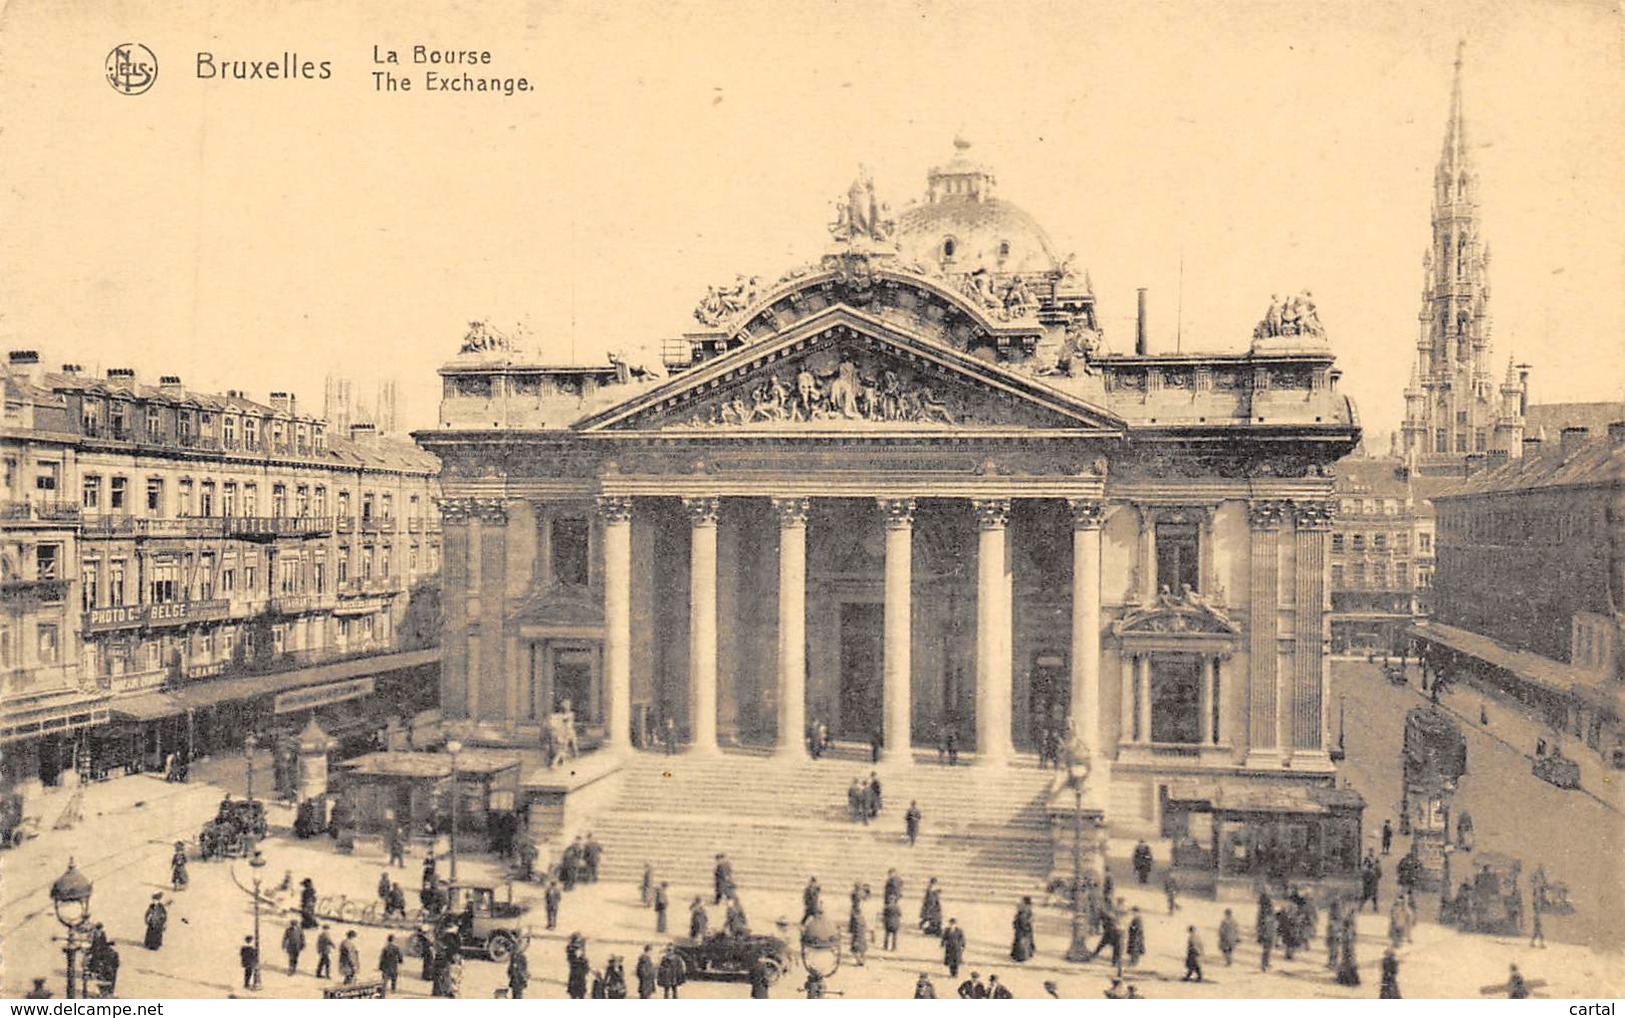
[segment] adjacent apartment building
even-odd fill
[[[340,436],[282,392],[261,403],[236,390],[216,395],[189,390],[173,375],[149,384],[127,368],[92,378],[71,364],[47,373],[33,351],[13,351],[6,364],[0,528],[6,606],[0,631],[0,740],[7,783],[54,781],[66,768],[151,768],[172,753],[191,755],[303,721],[316,710],[385,694],[409,707],[415,686],[432,690],[438,639],[440,537],[437,460],[405,440],[379,435],[373,424],[356,423]],[[323,719],[339,728],[361,718],[328,711]],[[428,684],[411,679],[416,668],[431,677]]]

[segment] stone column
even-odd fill
[[[606,728],[604,749],[620,752],[630,746],[631,712],[631,561],[632,498],[601,496],[596,503],[603,525],[605,641],[604,646],[605,696],[604,713]]]
[[[715,753],[717,749],[717,530],[719,499],[712,497],[690,497],[683,500],[691,521],[691,571],[689,655],[691,690],[692,730],[691,748],[698,753]]]
[[[1322,753],[1327,752],[1326,735],[1327,728],[1325,684],[1326,659],[1324,654],[1327,571],[1326,552],[1336,504],[1329,501],[1294,502],[1294,543],[1296,572],[1293,722],[1291,748]]]
[[[1073,528],[1072,614],[1071,623],[1071,713],[1075,735],[1095,759],[1101,756],[1102,742],[1100,734],[1100,569],[1101,531],[1104,515],[1103,503],[1094,499],[1069,499]]]
[[[1216,658],[1201,658],[1199,676],[1200,694],[1198,743],[1205,746],[1210,744],[1212,740],[1211,730],[1212,726],[1213,690],[1212,680]]]
[[[1006,554],[1006,531],[1010,509],[1010,499],[974,499],[979,526],[976,670],[976,762],[980,764],[1006,763],[1012,752],[1010,718],[1012,687],[1012,611]]]
[[[1150,661],[1148,656],[1142,655],[1136,658],[1136,678],[1138,693],[1139,726],[1142,743],[1148,744],[1153,741],[1151,724],[1152,720]]]
[[[793,759],[805,759],[806,699],[806,525],[810,500],[803,498],[776,498],[772,500],[780,523],[777,662],[778,682],[778,724],[776,754]]]
[[[1248,716],[1248,756],[1270,758],[1254,761],[1269,766],[1280,751],[1277,729],[1278,697],[1278,535],[1289,504],[1278,500],[1261,500],[1249,503],[1250,540],[1251,552],[1250,558]]]
[[[885,518],[886,537],[884,573],[883,662],[884,744],[888,761],[912,763],[911,742],[911,588],[912,520],[916,505],[913,499],[879,499]]]
[[[1119,745],[1136,743],[1136,700],[1137,656],[1125,650],[1121,653],[1120,704],[1120,719]]]
[[[1137,559],[1138,601],[1142,606],[1154,603],[1158,592],[1156,578],[1157,563],[1155,541],[1155,522],[1154,511],[1150,506],[1138,505],[1136,509],[1140,527],[1137,545]]]

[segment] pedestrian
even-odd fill
[[[406,920],[406,902],[403,888],[399,882],[392,882],[389,899],[386,908],[386,916]]]
[[[914,990],[913,999],[938,999],[934,986],[926,973],[922,972],[919,976]]]
[[[103,997],[111,997],[115,994],[121,960],[114,942],[110,939],[105,939],[102,944],[96,975]]]
[[[849,817],[853,822],[867,823],[867,815],[863,793],[858,778],[853,778],[847,793]]]
[[[1393,828],[1390,820],[1385,819],[1381,831],[1381,851],[1382,855],[1386,856],[1390,854],[1393,837]]]
[[[854,909],[849,920],[849,927],[851,950],[856,966],[864,967],[870,937],[868,924],[860,908]]]
[[[624,972],[623,959],[618,955],[612,955],[606,965],[603,978],[604,999],[627,999],[627,985]]]
[[[586,883],[594,883],[598,881],[599,870],[602,854],[602,846],[595,841],[590,831],[583,847],[583,866]]]
[[[288,960],[287,974],[291,976],[296,974],[299,958],[306,944],[304,932],[296,921],[290,920],[287,925],[282,938],[282,945]]]
[[[307,877],[301,881],[300,903],[301,925],[304,929],[313,929],[320,925],[316,917],[317,903],[317,893],[314,887],[312,879]]]
[[[1398,949],[1408,938],[1408,910],[1405,905],[1403,896],[1396,896],[1390,909],[1390,919],[1388,933],[1391,947]]]
[[[1360,903],[1361,908],[1369,900],[1373,914],[1380,911],[1379,895],[1382,872],[1381,865],[1372,851],[1369,850],[1362,869],[1362,899]]]
[[[689,938],[695,940],[703,939],[708,930],[709,920],[705,905],[701,896],[696,896],[690,906],[690,917]]]
[[[1509,978],[1507,984],[1507,995],[1509,999],[1527,999],[1531,993],[1531,989],[1515,964],[1511,964]]]
[[[958,995],[961,999],[987,999],[988,993],[986,986],[982,983],[979,973],[973,971],[967,980],[960,984],[957,991]]]
[[[662,882],[657,887],[654,895],[653,906],[656,917],[656,932],[663,934],[667,932],[667,916],[669,903],[668,894],[668,883]]]
[[[355,983],[360,967],[359,945],[356,932],[352,930],[347,932],[346,936],[339,949],[339,968],[342,981],[347,986]]]
[[[1356,910],[1345,913],[1343,924],[1343,930],[1339,938],[1340,944],[1340,958],[1336,981],[1339,985],[1354,987],[1361,985],[1356,958]]]
[[[1261,949],[1261,971],[1265,972],[1269,971],[1271,955],[1278,935],[1276,914],[1266,894],[1261,896],[1261,907],[1256,926],[1256,937]]]
[[[581,837],[577,836],[572,843],[565,848],[561,857],[561,873],[563,890],[567,892],[573,890],[576,884],[581,881],[583,869],[583,854],[584,848]]]
[[[506,975],[510,999],[523,999],[524,993],[529,981],[529,973],[528,960],[522,948],[516,947],[509,956]]]
[[[258,966],[258,952],[253,935],[244,937],[244,942],[239,951],[240,964],[243,974],[243,989],[248,990],[253,989],[253,978]]]
[[[801,988],[805,991],[806,999],[822,999],[825,994],[825,983],[822,975],[817,970],[810,970]]]
[[[431,845],[430,850],[426,853],[422,867],[422,887],[427,888],[434,886],[437,879],[437,862]]]
[[[902,896],[903,890],[903,882],[895,869],[890,869],[883,888],[883,902],[899,901]]]
[[[387,869],[381,873],[377,886],[377,895],[386,907],[389,901],[392,884],[391,878]]]
[[[880,762],[883,745],[883,734],[880,728],[877,727],[872,731],[870,740],[871,748],[871,762],[876,763]]]
[[[560,905],[562,901],[562,892],[559,883],[556,879],[550,878],[544,894],[544,905],[546,917],[546,929],[551,930],[556,929]]]
[[[528,883],[535,879],[535,865],[540,853],[531,837],[525,837],[518,842],[517,853],[521,880]]]
[[[951,978],[957,978],[959,968],[963,964],[966,945],[964,931],[957,926],[956,918],[949,918],[947,927],[941,936],[944,953],[944,962]]]
[[[749,930],[747,919],[738,898],[729,898],[724,921],[724,934],[733,937],[741,937],[748,936]]]
[[[894,899],[886,903],[883,908],[882,918],[883,930],[883,950],[892,951],[898,949],[898,938],[901,922],[901,911],[899,902]]]
[[[403,962],[403,953],[395,940],[395,936],[391,934],[386,937],[386,943],[381,951],[378,966],[383,982],[391,994],[398,991],[399,970]]]
[[[948,766],[956,766],[958,761],[958,754],[959,748],[957,730],[951,723],[948,727],[945,739]]]
[[[1218,930],[1218,943],[1226,968],[1232,965],[1234,949],[1239,945],[1239,929],[1231,909],[1226,908]]]
[[[1102,908],[1101,919],[1102,934],[1095,947],[1089,954],[1090,960],[1099,955],[1108,945],[1112,951],[1111,965],[1121,975],[1124,941],[1120,921],[1123,914],[1123,903],[1120,898],[1114,906],[1108,905]]]
[[[876,772],[871,771],[868,787],[868,798],[871,819],[878,816],[882,808],[882,786]]]
[[[1009,989],[1000,982],[996,974],[990,974],[987,986],[987,998],[992,999],[1013,999],[1013,995]]]
[[[404,828],[400,823],[396,823],[391,827],[388,839],[388,864],[391,866],[405,868],[406,833]]]
[[[919,923],[921,933],[932,936],[942,936],[942,909],[940,891],[935,877],[930,877],[920,906]]]
[[[54,995],[46,986],[46,979],[43,977],[35,977],[33,980],[33,985],[29,992],[24,995],[24,999],[51,999]]]
[[[1178,902],[1179,885],[1173,871],[1169,870],[1165,875],[1163,885],[1169,916],[1180,910]]]
[[[657,968],[652,956],[652,945],[646,944],[635,966],[635,975],[639,1000],[652,998],[657,985]]]
[[[427,926],[420,925],[414,936],[414,942],[420,947],[421,961],[421,970],[420,977],[423,981],[431,983],[431,991],[438,972],[440,963],[438,946]]]
[[[1335,970],[1340,953],[1340,939],[1343,929],[1343,906],[1340,900],[1334,900],[1331,904],[1328,911],[1328,925],[1325,932],[1326,962],[1326,968]]]
[[[1543,929],[1543,915],[1547,906],[1546,893],[1544,884],[1532,881],[1530,907],[1532,922],[1532,933],[1529,946],[1543,948],[1547,947]]]
[[[1381,980],[1379,994],[1379,999],[1401,999],[1401,993],[1398,986],[1397,979],[1399,964],[1393,948],[1385,951],[1381,964]]]
[[[1488,726],[1490,722],[1487,710],[1487,704],[1481,702],[1479,716],[1479,721],[1482,726]]]
[[[750,987],[750,999],[770,999],[770,978],[765,962],[758,957],[753,960],[748,975]]]
[[[1024,896],[1012,920],[1013,941],[1010,955],[1012,960],[1019,963],[1028,960],[1035,954],[1034,931],[1034,915],[1031,896]]]
[[[168,919],[168,911],[162,900],[162,892],[153,894],[144,916],[145,932],[144,946],[149,950],[156,951],[162,947]]]
[[[732,864],[724,854],[719,853],[716,857],[716,864],[714,868],[714,889],[715,895],[713,904],[719,904],[734,896],[735,891]]]
[[[919,834],[922,814],[916,801],[911,800],[905,815],[905,834],[910,847],[914,847]]]
[[[652,865],[648,862],[644,863],[640,888],[640,902],[643,908],[648,908],[652,906],[654,886],[654,875]]]
[[[336,945],[331,936],[329,926],[322,925],[318,936],[316,946],[318,954],[318,960],[315,974],[316,978],[331,979],[332,954]]]
[[[567,975],[567,994],[572,999],[586,999],[589,991],[589,976],[592,971],[586,955],[586,941],[579,932],[573,932],[566,943]]]
[[[1188,934],[1185,957],[1185,971],[1182,981],[1203,981],[1203,974],[1201,964],[1204,951],[1199,935],[1195,926],[1191,924],[1188,928]]]
[[[1134,907],[1131,912],[1131,916],[1127,931],[1126,953],[1128,966],[1135,967],[1140,959],[1147,951],[1144,924],[1139,907]]]
[[[186,888],[189,882],[187,867],[187,858],[184,841],[175,841],[171,862],[171,879],[172,889],[177,892]]]
[[[1153,867],[1153,854],[1149,845],[1141,838],[1134,848],[1131,856],[1132,866],[1137,878],[1138,883],[1143,886],[1147,884]]]
[[[803,914],[801,923],[814,916],[821,913],[821,888],[815,876],[811,876],[803,891]]]
[[[685,978],[683,963],[677,955],[671,945],[667,945],[657,969],[657,981],[662,990],[662,999],[679,999],[679,989]]]

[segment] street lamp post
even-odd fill
[[[49,891],[56,917],[66,932],[64,951],[66,962],[66,997],[73,1000],[76,996],[88,997],[88,964],[82,967],[77,964],[78,956],[85,946],[78,939],[90,914],[90,901],[94,885],[76,867],[71,857],[67,869],[51,886]]]
[[[254,754],[259,741],[256,735],[251,732],[246,737],[244,743],[244,750],[247,761],[247,798],[250,802],[254,801]]]
[[[458,773],[458,757],[463,747],[459,741],[451,740],[446,743],[445,747],[450,757],[451,769],[450,781],[451,795],[451,818],[449,852],[449,873],[451,882],[455,884],[457,877],[457,847],[459,800]]]
[[[252,989],[257,990],[261,988],[262,943],[261,938],[260,903],[262,880],[262,872],[266,864],[263,854],[256,848],[249,864],[253,870],[253,934],[255,953],[255,964],[252,976]]]
[[[1090,768],[1088,750],[1069,749],[1068,782],[1074,793],[1071,940],[1065,956],[1066,961],[1082,963],[1090,958],[1084,909],[1083,857],[1082,848],[1084,791]]]

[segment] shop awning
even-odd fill
[[[1524,681],[1558,694],[1570,694],[1576,686],[1596,686],[1595,677],[1585,670],[1530,652],[1508,648],[1486,636],[1463,629],[1433,622],[1409,628],[1408,635],[1443,646],[1513,674]]]
[[[433,663],[439,660],[439,649],[432,649],[374,656],[282,672],[232,678],[196,680],[172,691],[144,694],[115,700],[110,707],[114,715],[140,721],[150,721],[216,705],[294,690],[313,690],[317,687],[346,684],[342,691],[355,697],[372,691],[370,684],[358,681],[387,672]],[[337,700],[315,696],[300,701],[289,709],[297,709]]]
[[[1358,809],[1364,806],[1364,798],[1353,789],[1322,786],[1245,784],[1226,781],[1173,781],[1168,787],[1168,801],[1172,803],[1204,805],[1217,813],[1325,814],[1340,809]]]

